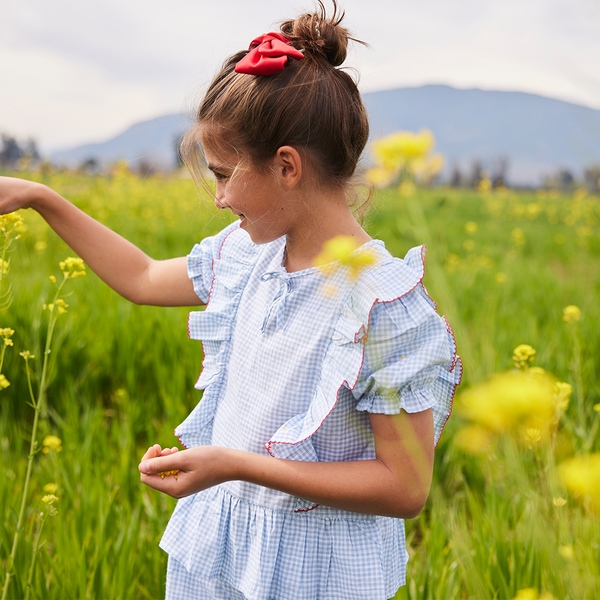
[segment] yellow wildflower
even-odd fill
[[[531,449],[537,444],[541,441],[542,437],[540,429],[534,428],[527,428],[524,433],[524,440],[527,445]]]
[[[543,368],[539,367],[535,366],[537,367],[531,367],[527,372],[531,375],[544,375],[547,373],[546,372]]]
[[[456,445],[464,452],[475,455],[486,454],[492,450],[494,441],[493,435],[489,430],[477,425],[468,425],[459,430],[454,439]]]
[[[9,270],[10,264],[9,262],[2,259],[0,259],[0,269],[2,273],[2,275],[4,275],[8,274]]]
[[[488,381],[463,392],[460,397],[459,410],[468,419],[494,432],[510,432],[521,431],[522,433],[528,429],[538,429],[542,438],[548,433],[555,414],[554,381],[549,375],[530,374],[526,371],[514,371],[497,375]]]
[[[394,173],[386,169],[379,167],[375,167],[366,172],[366,178],[368,182],[377,187],[385,187],[391,184],[394,177]]]
[[[567,490],[582,501],[584,505],[592,510],[600,511],[600,453],[596,453],[573,457],[563,462],[559,467],[559,475]]]
[[[8,237],[14,229],[20,228],[23,223],[22,219],[16,212],[12,212],[4,215],[0,215],[0,228]]]
[[[414,183],[410,180],[406,180],[401,183],[399,187],[399,191],[400,195],[404,198],[408,198],[415,193],[416,187]]]
[[[174,475],[175,479],[179,478],[178,477],[178,470],[174,470],[170,471],[160,472],[161,478],[162,480],[166,476]]]
[[[574,551],[573,546],[569,544],[570,545],[561,545],[559,548],[559,552],[562,557],[568,560],[570,560],[574,558]]]
[[[43,443],[42,443],[44,447],[42,452],[46,454],[53,450],[59,453],[62,449],[62,443],[61,439],[53,435],[49,435],[44,438]]]
[[[563,320],[568,323],[573,323],[580,320],[581,316],[581,310],[577,306],[573,305],[568,305],[563,310]]]
[[[56,300],[56,305],[58,309],[58,315],[63,314],[67,312],[66,308],[70,306],[64,302],[64,300],[60,298]]]
[[[570,398],[572,394],[573,388],[569,383],[563,382],[555,382],[555,393],[556,403],[558,407],[562,410],[567,410],[569,403]]]
[[[29,350],[26,350],[19,353],[26,361],[30,359],[34,359],[36,355],[32,355]]]
[[[469,235],[474,235],[478,230],[478,224],[472,221],[470,221],[465,224],[465,232]]]
[[[43,502],[49,505],[51,505],[59,501],[59,498],[53,494],[47,494],[49,495],[45,495],[42,499]]]
[[[418,133],[406,131],[401,131],[391,134],[373,142],[373,154],[383,168],[392,172],[397,172],[407,163],[419,158],[423,158],[428,155],[434,143],[433,134],[428,130],[422,130]]]
[[[535,357],[536,351],[532,346],[525,344],[521,344],[514,349],[513,354],[513,360],[517,368],[524,368],[528,363],[533,361]]]
[[[43,488],[44,491],[53,494],[57,491],[58,487],[59,486],[55,483],[47,483]]]
[[[50,279],[52,283],[56,283],[56,281],[57,281],[55,276],[54,275],[50,275],[49,278]]]
[[[593,410],[596,412],[600,412],[600,403],[598,403],[593,406]]]
[[[490,191],[492,187],[492,183],[490,179],[486,178],[485,178],[478,182],[478,191],[481,193],[486,193]]]
[[[65,278],[69,277],[74,278],[82,275],[86,275],[85,266],[84,261],[80,258],[73,257],[69,257],[59,263],[60,268]]]
[[[566,505],[567,501],[565,498],[559,497],[554,497],[553,500],[553,505],[557,507],[562,507]]]
[[[324,243],[321,252],[313,262],[313,266],[325,267],[336,262],[343,266],[349,268],[351,278],[357,277],[364,268],[375,263],[375,255],[369,250],[357,251],[359,247],[356,241],[350,236],[337,236]]]
[[[543,592],[542,594],[538,594],[537,588],[525,588],[520,590],[519,590],[513,600],[555,600],[554,596],[548,592]]]
[[[0,374],[0,389],[4,389],[10,386],[10,382],[7,379],[4,374]]]
[[[521,246],[525,244],[525,238],[524,233],[522,229],[517,227],[512,230],[511,234],[514,242],[516,246]]]
[[[502,272],[498,272],[497,274],[496,272],[495,279],[496,281],[501,284],[505,282],[506,280],[506,274]]]

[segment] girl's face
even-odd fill
[[[207,163],[216,180],[215,205],[221,209],[227,209],[240,218],[240,227],[247,231],[254,243],[259,244],[270,242],[286,234],[292,225],[294,215],[290,201],[286,202],[286,189],[281,184],[275,170],[257,170],[250,165],[243,163],[235,153],[203,143]]]

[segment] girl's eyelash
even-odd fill
[[[224,180],[228,178],[228,176],[218,172],[213,172],[214,176],[216,180]]]

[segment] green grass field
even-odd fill
[[[571,457],[600,452],[600,364],[600,199],[582,193],[549,195],[500,191],[484,193],[439,188],[404,197],[392,189],[377,192],[365,224],[371,236],[383,239],[392,254],[402,257],[411,246],[428,243],[426,288],[452,323],[465,370],[453,413],[438,445],[432,491],[422,515],[406,524],[410,558],[406,585],[396,598],[587,598],[600,597],[600,497],[578,495],[561,484],[558,465]],[[129,305],[91,273],[68,283],[68,312],[58,318],[51,353],[47,409],[40,420],[38,442],[51,433],[62,440],[62,450],[36,454],[25,521],[8,598],[24,598],[37,529],[47,483],[56,483],[56,515],[47,518],[32,579],[30,598],[164,598],[166,556],[157,545],[176,501],[141,486],[136,466],[150,443],[174,444],[173,431],[201,398],[193,386],[201,369],[201,345],[186,338],[187,309],[164,309]],[[12,327],[14,346],[7,346],[2,372],[11,385],[0,391],[0,440],[3,458],[0,479],[0,511],[5,524],[0,535],[0,571],[3,575],[11,549],[24,481],[33,416],[21,351],[31,350],[34,388],[39,379],[48,311],[43,309],[55,289],[48,276],[62,277],[58,262],[73,254],[33,211],[24,211],[21,238],[12,245],[10,272],[3,277],[3,294],[11,283],[12,304],[0,315],[0,327]],[[71,174],[29,175],[53,187],[87,212],[159,259],[187,254],[198,240],[221,229],[231,217],[200,198],[190,179],[154,178],[143,180],[122,171],[109,179]],[[485,452],[473,454],[455,442],[466,421],[460,413],[461,392],[493,375],[513,368],[512,352],[521,343],[537,349],[535,363],[574,387],[570,402],[550,437],[525,443],[509,435],[499,436]],[[581,310],[581,319],[571,324],[563,322],[563,307],[576,304]]]

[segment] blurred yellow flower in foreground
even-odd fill
[[[4,389],[10,386],[10,382],[7,379],[4,374],[0,374],[0,389]]]
[[[375,264],[376,260],[374,253],[369,249],[359,250],[360,246],[351,236],[337,236],[324,243],[321,252],[314,261],[312,265],[324,268],[333,263],[337,263],[350,269],[350,278],[356,278],[365,267]]]
[[[600,453],[595,453],[573,457],[563,462],[559,467],[559,475],[562,482],[569,492],[581,500],[586,507],[595,511],[600,511]]]
[[[445,161],[441,154],[431,154],[435,141],[433,134],[429,130],[423,129],[417,133],[406,131],[399,131],[374,141],[372,145],[372,152],[377,165],[367,172],[367,180],[374,185],[384,187],[390,185],[402,175],[406,175],[428,186],[444,167]],[[401,189],[401,193],[407,191]]]
[[[572,305],[568,305],[563,310],[563,320],[568,323],[573,323],[580,320],[581,316],[581,311],[578,306]]]
[[[519,438],[532,442],[532,437],[545,437],[554,421],[556,406],[553,378],[547,374],[531,373],[524,371],[514,371],[496,375],[487,382],[478,385],[461,394],[459,407],[460,413],[469,420],[496,433],[508,432],[515,433],[520,432]],[[528,429],[536,431],[528,435]]]
[[[366,177],[368,182],[377,187],[386,187],[392,183],[394,174],[390,171],[381,167],[375,167],[366,172]]]
[[[489,430],[477,425],[467,425],[458,431],[454,439],[455,444],[466,453],[475,455],[486,454],[490,452],[493,448],[494,442],[494,436]]]
[[[554,497],[553,500],[553,505],[557,507],[562,507],[566,505],[567,501],[565,498],[559,497]]]
[[[399,131],[374,141],[372,147],[373,154],[384,169],[394,172],[400,170],[406,162],[425,157],[430,151],[434,142],[433,134],[428,130],[424,129],[416,133],[405,131]]]
[[[62,443],[61,439],[53,435],[49,435],[44,438],[43,443],[43,453],[46,454],[53,450],[59,453],[62,449]]]
[[[54,483],[47,483],[43,488],[44,491],[53,494],[57,491],[58,487],[58,485]]]
[[[532,346],[525,344],[521,344],[514,349],[513,354],[513,360],[517,368],[523,368],[527,366],[531,362],[535,359],[536,351]]]

